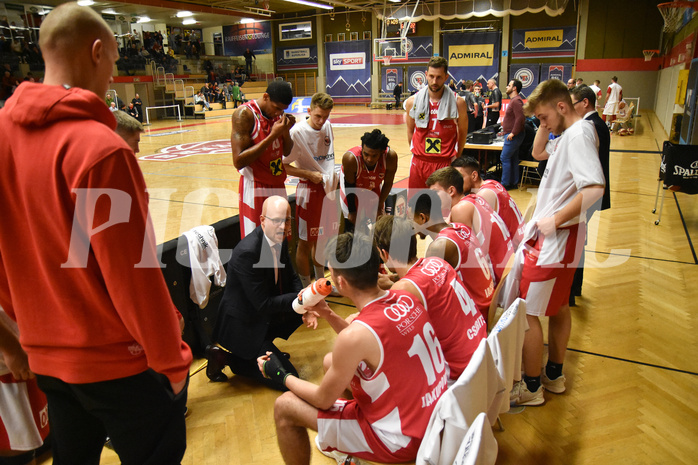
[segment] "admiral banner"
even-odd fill
[[[512,58],[534,58],[557,57],[574,57],[576,45],[576,26],[563,27],[546,29],[535,29],[531,30],[521,29],[514,29],[512,32]]]
[[[316,69],[318,65],[317,45],[308,45],[310,46],[296,47],[277,47],[276,52],[277,70],[283,70],[308,69]]]
[[[450,77],[457,82],[462,79],[486,81],[491,78],[496,78],[498,74],[501,36],[501,32],[487,32],[483,33],[459,33],[443,35],[445,57],[448,61]]]
[[[510,70],[509,74],[510,78],[520,80],[522,83],[522,97],[527,98],[540,82],[540,64],[536,63],[517,65],[514,64],[510,65]]]
[[[358,40],[360,41],[330,42],[325,44],[326,64],[326,92],[335,97],[370,97],[371,67],[371,41],[367,40]]]
[[[265,21],[245,24],[238,24],[230,26],[223,26],[223,37],[224,55],[229,56],[242,56],[248,48],[256,55],[272,53],[272,43],[270,22]]]
[[[572,76],[572,64],[541,64],[541,75],[543,80],[554,79],[561,80],[566,83]]]
[[[403,68],[401,67],[384,66],[381,70],[381,76],[382,88],[383,92],[392,93],[397,84],[403,81]],[[405,87],[403,82],[403,93],[405,91]]]

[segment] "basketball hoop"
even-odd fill
[[[672,2],[664,3],[657,5],[658,8],[664,19],[664,32],[668,32],[672,33],[677,31],[681,26],[684,14],[687,10],[693,6],[692,2],[680,1],[674,1]]]
[[[659,54],[659,50],[643,50],[643,53],[645,61],[647,62],[651,61],[652,57],[656,54],[658,55]]]
[[[382,58],[384,66],[389,66],[391,61],[391,56],[387,55],[386,56],[382,56],[384,57]]]

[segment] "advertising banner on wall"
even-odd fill
[[[497,78],[498,74],[501,37],[501,32],[486,32],[482,33],[466,33],[444,34],[443,39],[445,52],[444,56],[448,60],[450,77],[457,82],[462,79],[485,82],[491,78]]]
[[[310,46],[296,47],[277,47],[276,52],[277,70],[283,70],[308,69],[316,69],[318,65],[317,45],[308,45]]]
[[[411,92],[415,92],[419,90],[426,85],[426,68],[423,66],[409,66],[407,73],[407,85],[402,87],[407,91]]]
[[[573,57],[575,53],[576,43],[576,26],[542,29],[514,29],[512,32],[512,58],[532,58],[555,57]]]
[[[415,37],[407,37],[407,49],[408,62],[428,62],[433,55],[433,37],[429,36],[419,36]]]
[[[384,66],[381,70],[381,88],[383,92],[392,93],[397,84],[403,81],[403,67],[398,67],[390,66],[386,67]],[[403,92],[405,88],[403,84]]]
[[[360,40],[359,41],[331,42],[325,44],[326,66],[326,92],[335,97],[370,97],[371,77],[371,40]]]
[[[568,81],[572,76],[572,64],[541,64],[541,80],[558,79],[564,82]]]
[[[223,26],[223,37],[224,55],[229,56],[242,56],[248,47],[255,55],[262,54],[268,54],[272,53],[272,49],[271,26],[269,21],[244,24],[239,24],[228,26]]]
[[[536,63],[529,64],[514,64],[510,65],[509,75],[511,79],[519,79],[522,83],[522,97],[527,98],[540,82],[540,64]]]

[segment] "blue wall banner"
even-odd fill
[[[449,75],[457,82],[462,79],[485,82],[491,78],[497,79],[498,75],[501,37],[501,32],[463,33],[443,34],[445,56],[449,64]]]
[[[382,91],[388,93],[392,93],[394,89],[398,83],[403,82],[403,67],[383,66],[381,70],[381,87]],[[403,83],[403,91],[406,89]]]
[[[242,56],[248,47],[255,55],[272,53],[272,49],[271,26],[269,21],[245,24],[240,24],[228,26],[223,26],[223,38],[224,54],[227,56]]]
[[[556,57],[574,57],[576,46],[576,26],[565,27],[542,29],[514,29],[512,32],[512,58],[533,58]]]
[[[428,62],[433,55],[433,38],[430,36],[419,36],[415,37],[407,37],[407,52],[408,62]]]
[[[522,83],[522,97],[527,98],[540,82],[540,64],[536,63],[532,63],[530,64],[514,64],[510,65],[509,76],[513,79],[519,79]]]
[[[407,74],[408,75],[407,82],[407,86],[402,86],[409,92],[415,92],[421,89],[426,83],[426,68],[423,66],[409,66]]]
[[[553,79],[557,79],[561,80],[566,83],[572,76],[572,64],[541,64],[541,79],[544,80]]]
[[[306,69],[316,69],[318,65],[317,45],[310,45],[309,46],[297,47],[276,47],[276,54],[277,70],[283,70]]]
[[[326,92],[335,97],[371,97],[371,48],[372,42],[368,40],[358,40],[360,41],[330,42],[325,44],[325,51],[327,67],[326,74]]]

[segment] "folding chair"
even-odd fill
[[[635,103],[631,102],[628,107],[625,116],[621,117],[622,118],[617,118],[611,122],[611,133],[617,123],[621,127],[624,125],[628,126],[625,133],[621,134],[621,130],[619,127],[619,135],[629,134],[633,134],[635,132],[628,132],[627,129],[632,128],[632,124],[634,119]]]
[[[453,465],[463,440],[479,414],[483,412],[487,413],[489,418],[496,418],[501,405],[494,403],[505,389],[498,372],[487,341],[483,339],[468,365],[454,385],[447,390],[439,400],[433,412],[423,440],[417,455],[416,465]]]
[[[654,208],[651,213],[656,212],[660,188],[663,187],[659,213],[655,226],[660,224],[665,194],[666,190],[679,191],[692,195],[698,193],[698,145],[680,145],[665,141],[663,146],[662,159],[660,166],[658,184],[656,195]]]
[[[523,168],[520,181],[519,188],[522,191],[524,184],[533,185],[533,181],[536,180],[540,181],[541,179],[539,174],[537,170],[539,163],[538,161],[531,161],[523,160],[519,162],[519,166]]]
[[[498,444],[493,434],[487,414],[483,412],[479,414],[464,438],[453,465],[494,465],[498,454]]]

